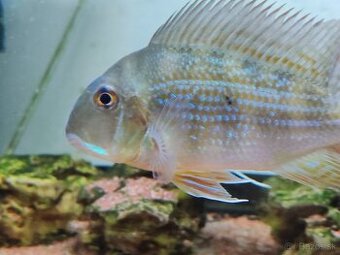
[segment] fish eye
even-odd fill
[[[97,106],[107,109],[111,109],[116,107],[119,101],[118,95],[111,89],[109,88],[102,88],[98,90],[94,96],[94,101]]]

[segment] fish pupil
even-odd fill
[[[99,99],[102,104],[106,106],[110,105],[112,101],[112,96],[108,93],[103,93],[101,94]]]

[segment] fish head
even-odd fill
[[[137,157],[139,148],[147,129],[147,114],[146,107],[141,99],[133,93],[126,86],[116,79],[112,79],[112,75],[108,76],[103,75],[92,83],[86,89],[77,101],[70,115],[66,129],[66,135],[70,143],[78,149],[95,157],[117,163],[127,163]]]

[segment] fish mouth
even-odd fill
[[[83,142],[81,138],[78,136],[72,133],[67,133],[66,135],[67,139],[70,143],[72,145],[77,148],[82,147]]]
[[[71,145],[72,145],[78,149],[79,149],[88,153],[89,154],[93,155],[93,156],[108,160],[108,158],[109,154],[107,150],[99,146],[86,142],[83,140],[77,135],[73,133],[67,133],[66,136]]]

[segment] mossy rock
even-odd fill
[[[74,161],[68,156],[5,156],[7,157],[0,157],[0,227],[1,231],[0,236],[0,245],[30,245],[44,242],[48,242],[67,235],[67,226],[69,221],[82,215],[86,204],[79,202],[79,195],[83,189],[83,187],[101,173],[86,162],[78,161]]]
[[[263,216],[264,220],[272,226],[274,235],[285,249],[288,243],[291,247],[284,254],[324,254],[334,254],[335,249],[329,249],[329,247],[333,248],[339,245],[337,238],[331,234],[333,229],[340,229],[340,208],[338,202],[340,195],[338,192],[328,189],[319,189],[313,188],[291,181],[277,177],[273,177],[265,182],[272,187],[268,197],[268,201],[262,204],[261,208],[264,212]],[[307,248],[309,253],[305,253]]]
[[[35,244],[42,241],[48,242],[54,240],[56,236],[66,232],[67,222],[71,219],[71,215],[61,215],[51,208],[43,211],[38,211],[33,207],[31,207],[21,201],[9,196],[6,200],[3,200],[0,209],[0,213],[1,217],[0,222],[1,233],[0,238],[0,243],[10,245],[16,244],[17,245],[28,245]]]
[[[105,254],[190,254],[190,248],[185,245],[185,240],[193,240],[198,233],[204,222],[203,205],[200,201],[195,200],[188,196],[184,195],[176,189],[171,187],[163,187],[159,184],[147,188],[158,190],[162,189],[166,192],[174,192],[176,199],[171,201],[167,200],[147,198],[138,198],[124,199],[124,201],[116,203],[112,208],[103,210],[95,205],[91,209],[92,219],[96,219],[92,224],[92,231],[82,237],[87,245],[101,243]],[[128,193],[124,193],[124,185],[130,179],[120,179],[123,185],[114,192],[124,194],[125,198],[131,195]],[[113,201],[117,198],[108,197],[107,201]],[[121,196],[117,195],[118,200]]]
[[[57,156],[47,155],[42,155],[38,156],[8,156],[0,157],[0,176],[20,176],[22,175],[39,178],[49,178],[52,176],[62,179],[66,176],[74,175],[93,176],[98,174],[98,170],[89,164],[84,161],[74,161],[70,156],[66,155]]]
[[[340,194],[335,191],[328,189],[314,189],[310,187],[288,180],[276,177],[274,177],[267,180],[266,183],[272,187],[271,191],[269,195],[269,202],[272,204],[276,204],[284,208],[291,208],[295,206],[301,206],[305,205],[309,206],[313,205],[320,206],[324,206],[329,207],[334,200]]]
[[[146,171],[124,164],[123,164],[118,163],[108,167],[102,167],[103,172],[102,173],[102,177],[111,177],[116,176],[124,178],[138,177],[145,176],[152,176],[151,172]]]
[[[138,170],[119,165],[103,170],[99,170],[82,161],[74,161],[68,156],[8,156],[0,158],[0,245],[6,246],[21,245],[31,245],[51,242],[75,234],[76,230],[70,228],[70,222],[84,221],[89,223],[89,227],[82,230],[78,233],[82,243],[103,254],[190,254],[190,248],[185,245],[185,240],[192,240],[199,231],[204,221],[203,206],[201,202],[193,199],[172,186],[164,186],[142,174]],[[147,195],[141,194],[138,199],[134,197],[117,203],[108,210],[102,210],[96,207],[95,203],[106,195],[105,190],[98,187],[87,190],[92,184],[106,179],[106,188],[111,189],[110,194],[120,193],[120,198],[129,197],[131,192],[139,194],[135,189],[143,188]],[[137,180],[143,180],[146,185],[135,184],[132,188],[123,191],[126,185]],[[112,183],[110,178],[118,180],[117,185],[117,190],[112,189]],[[110,199],[107,205],[111,206]]]
[[[172,203],[164,203],[160,204],[157,202],[145,201],[137,205],[131,205],[126,207],[127,211],[120,211],[120,213],[109,213],[102,216],[104,220],[104,235],[108,250],[123,252],[127,254],[190,254],[190,248],[186,247],[183,240],[192,240],[199,230],[200,222],[198,219],[194,219],[190,212],[186,212],[186,216],[175,211],[182,210]],[[180,215],[184,218],[175,217]],[[186,223],[182,224],[183,220]]]

